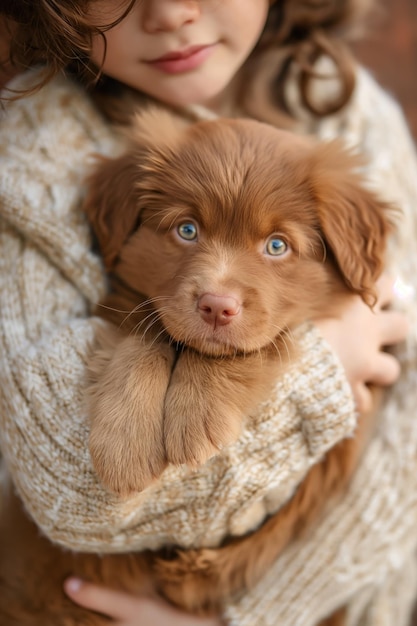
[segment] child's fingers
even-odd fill
[[[374,385],[381,386],[389,386],[396,382],[400,375],[401,369],[399,362],[395,357],[387,353],[381,352],[374,361],[374,368],[370,380]]]
[[[374,385],[386,387],[396,382],[400,374],[401,370],[400,364],[396,358],[390,354],[381,352],[375,360],[372,375],[370,375],[370,382]],[[374,397],[367,384],[358,381],[356,385],[352,386],[353,393],[357,410],[361,413],[368,413],[374,409]]]
[[[125,593],[105,588],[74,578],[70,578],[65,581],[64,586],[65,591],[70,598],[76,603],[88,609],[96,611],[114,619],[121,620],[127,620],[137,609],[138,599]]]
[[[409,332],[410,327],[409,320],[404,313],[397,311],[385,311],[380,314],[380,342],[382,346],[386,346],[395,345],[405,340]]]
[[[197,617],[176,609],[161,599],[137,596],[103,587],[74,578],[70,578],[65,581],[64,586],[65,591],[72,601],[87,609],[93,610],[113,619],[120,626],[148,626],[154,624],[161,626],[222,626],[222,621],[216,617]]]

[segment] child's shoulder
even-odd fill
[[[79,146],[83,143],[90,144],[95,150],[106,151],[107,144],[111,144],[113,139],[113,133],[85,91],[72,80],[62,75],[58,75],[40,89],[31,94],[6,103],[0,117],[0,132],[4,143],[8,137],[13,138],[15,144],[37,143],[41,144],[45,143],[54,144],[63,143],[67,148]],[[31,70],[15,78],[9,84],[9,88],[18,92],[26,92],[39,81],[39,70]]]
[[[339,136],[350,145],[362,150],[373,152],[379,149],[378,145],[368,146],[369,138],[379,137],[383,142],[390,128],[396,128],[404,140],[408,140],[408,132],[403,111],[393,95],[380,85],[370,71],[360,65],[356,65],[355,72],[355,85],[350,99],[343,108],[333,114],[321,117],[313,116],[305,111],[297,95],[290,91],[291,102],[295,117],[301,120],[308,132],[312,132],[321,139],[328,140]],[[317,64],[317,76],[310,85],[311,98],[319,109],[330,95],[337,93],[337,81],[333,78],[332,84],[332,66],[326,58],[323,62]]]
[[[368,118],[375,119],[375,115],[382,118],[393,115],[404,117],[403,111],[395,96],[379,83],[370,70],[358,65],[356,75],[356,84],[352,100],[353,106],[357,106]]]

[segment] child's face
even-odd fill
[[[104,43],[100,36],[94,37],[92,59],[107,75],[172,105],[203,104],[208,105],[222,93],[255,46],[264,28],[269,6],[269,0],[138,0],[126,17],[116,26],[106,32],[107,50],[103,66]],[[109,23],[121,14],[123,3],[112,0],[98,0],[92,4],[92,20],[97,25]]]

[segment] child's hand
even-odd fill
[[[378,283],[378,301],[372,311],[358,296],[352,296],[338,318],[331,318],[315,320],[315,324],[337,353],[345,369],[347,377],[351,385],[357,407],[360,412],[366,412],[372,409],[372,396],[367,385],[389,386],[396,381],[400,373],[400,366],[398,361],[394,356],[383,351],[384,347],[395,345],[405,339],[408,331],[408,324],[406,316],[402,313],[385,309],[393,299],[393,280],[384,274]]]
[[[139,597],[123,592],[110,589],[75,579],[68,579],[64,585],[65,591],[72,601],[83,607],[100,613],[112,619],[112,622],[118,626],[221,626],[222,622],[219,618],[201,618],[179,611],[160,599],[144,597]]]

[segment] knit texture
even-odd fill
[[[349,146],[357,148],[369,158],[369,165],[366,170],[370,186],[376,189],[387,199],[396,203],[402,211],[387,259],[388,269],[410,285],[411,298],[396,303],[410,315],[411,327],[407,345],[397,352],[402,365],[402,377],[387,394],[379,415],[378,430],[367,451],[346,497],[339,503],[332,506],[308,538],[293,543],[277,561],[256,588],[227,609],[226,616],[228,623],[234,626],[312,626],[339,607],[347,605],[347,626],[409,626],[417,589],[416,547],[417,543],[417,331],[417,257],[416,250],[417,230],[417,162],[414,147],[401,111],[397,104],[379,88],[367,73],[359,71],[357,88],[350,106],[341,114],[318,122],[303,114],[294,101],[294,108],[300,112],[300,128],[325,140],[343,137]]]
[[[135,497],[121,502],[101,487],[91,465],[87,447],[88,423],[84,400],[85,366],[95,326],[88,313],[104,291],[105,285],[100,259],[92,254],[88,225],[80,210],[84,180],[95,152],[112,153],[121,148],[116,136],[111,133],[81,90],[60,78],[36,96],[10,106],[4,119],[2,157],[0,170],[1,210],[0,243],[2,251],[1,292],[1,351],[2,445],[9,469],[20,494],[34,520],[51,539],[74,549],[110,551],[159,547],[169,542],[184,546],[217,545],[226,534],[246,532],[287,499],[308,468],[336,441],[354,431],[355,418],[349,389],[341,374],[340,367],[313,327],[298,332],[303,357],[278,383],[274,392],[261,409],[249,419],[239,441],[196,472],[184,467],[169,467],[155,484]]]
[[[103,490],[94,473],[87,448],[88,420],[84,403],[85,366],[96,323],[88,314],[106,288],[100,260],[92,253],[88,225],[80,210],[85,176],[92,165],[91,153],[115,154],[122,146],[82,91],[60,77],[36,95],[8,106],[1,124],[0,171],[0,444],[9,472],[28,511],[45,534],[65,546],[86,551],[122,551],[157,547],[169,542],[185,546],[216,546],[226,534],[243,534],[286,501],[307,471],[337,441],[353,432],[355,418],[351,394],[338,361],[313,326],[307,324],[295,334],[302,355],[278,382],[270,398],[250,417],[238,441],[197,471],[169,467],[156,483],[138,495],[122,502]],[[417,541],[417,423],[414,417],[417,405],[416,362],[416,309],[414,300],[409,306],[414,321],[410,341],[402,353],[403,371],[401,380],[387,397],[377,432],[344,502],[331,508],[311,538],[292,544],[253,591],[229,606],[225,615],[230,624],[251,625],[310,626],[341,604],[349,603],[349,624],[390,624],[380,616],[395,615],[396,626],[406,625],[416,585],[413,555]],[[370,156],[369,180],[404,211],[389,261],[408,283],[417,283],[416,238],[417,164],[409,135],[397,105],[379,89],[367,74],[360,73],[355,97],[346,112],[320,123],[300,114],[300,130],[328,139],[340,135]]]

